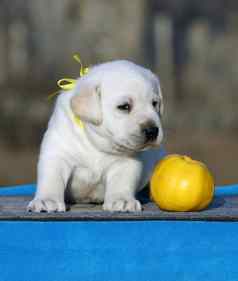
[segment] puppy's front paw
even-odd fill
[[[63,202],[59,202],[51,199],[33,199],[29,204],[27,208],[27,211],[32,212],[49,212],[47,213],[56,212],[65,212],[66,208],[64,203]]]
[[[104,203],[103,206],[103,210],[110,211],[128,212],[132,212],[141,211],[142,209],[141,204],[138,200],[134,199],[125,200],[123,199],[117,199],[119,200],[109,201]]]

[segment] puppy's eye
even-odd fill
[[[122,111],[125,111],[130,112],[131,110],[131,105],[128,103],[123,103],[125,104],[118,105],[117,108]]]
[[[152,101],[152,105],[155,109],[157,107],[158,103],[157,101]]]

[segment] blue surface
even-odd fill
[[[223,196],[238,195],[238,184],[234,184],[232,185],[227,185],[221,186],[217,186],[215,190],[215,196]]]
[[[65,223],[59,222],[1,222],[0,229],[0,281],[25,281],[29,280],[40,281],[77,281],[81,280],[120,281],[198,281],[204,280],[215,281],[238,281],[238,223],[179,222],[147,221],[141,222],[69,222]]]
[[[52,222],[0,221],[0,281],[86,281],[204,281],[238,281],[238,222],[207,222],[185,221],[132,221],[100,222]],[[36,185],[26,185],[20,187],[0,189],[0,195],[28,195],[33,193]],[[238,193],[238,185],[216,187],[216,196],[234,195]]]
[[[13,195],[11,196],[24,195],[32,195],[34,194],[36,189],[36,185],[34,184],[29,184],[25,185],[11,186],[5,187],[1,187],[0,190],[0,197],[2,195],[8,196]]]

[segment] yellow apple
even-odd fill
[[[201,210],[207,207],[213,199],[214,191],[214,180],[206,165],[199,161],[193,160],[189,157],[175,154],[171,154],[160,161],[154,170],[150,183],[150,192],[152,200],[163,210],[172,211],[196,211]]]

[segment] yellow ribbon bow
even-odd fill
[[[72,78],[63,78],[57,81],[57,83],[58,87],[63,90],[68,91],[66,90],[71,90],[75,87],[76,83],[77,80]],[[73,55],[74,60],[78,62],[80,65],[80,77],[81,77],[89,72],[89,67],[84,67],[82,63],[79,55],[78,54],[74,54],[76,55]],[[60,90],[57,91],[53,93],[48,96],[48,100],[52,99],[55,96],[60,93]]]
[[[75,86],[77,81],[76,79],[68,78],[63,78],[57,81],[57,83],[58,87],[63,90],[65,91],[72,90]],[[80,65],[80,77],[81,77],[89,72],[89,68],[88,67],[84,67],[78,54],[74,54],[73,57]],[[84,127],[83,123],[78,117],[73,114],[71,114],[71,117],[79,127],[83,128]],[[48,96],[48,100],[52,99],[55,96],[60,93],[60,90],[57,91],[53,93]]]

